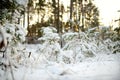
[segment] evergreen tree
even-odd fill
[[[51,3],[53,10],[52,12],[54,16],[54,25],[57,29],[58,32],[60,32],[60,28],[59,23],[60,23],[59,19],[60,15],[59,12],[60,14],[60,3],[59,5],[60,0],[52,0],[52,5]]]
[[[40,0],[38,1],[40,2],[36,3],[36,7],[38,15],[38,22],[39,24],[39,20],[40,16],[39,18],[40,12],[43,13],[45,9],[44,7],[46,6],[45,1],[46,0]],[[44,19],[44,16],[43,17]],[[41,19],[41,21],[42,21],[42,20]]]
[[[53,9],[52,13],[54,14],[54,26],[58,25],[56,24],[57,18],[57,5],[56,7],[57,3],[56,0],[52,0],[52,4],[51,4]]]
[[[32,0],[28,0],[27,9],[27,26],[28,24],[27,28],[28,32],[27,36],[31,36],[30,25],[29,27],[30,19],[29,21],[30,17],[29,16],[30,12],[30,8],[33,7],[33,1]]]
[[[70,0],[70,26],[71,30],[73,30],[72,21],[73,8],[73,0]]]
[[[20,14],[21,10],[21,7],[20,9],[21,5],[19,4],[18,4],[16,0],[1,0],[0,9],[0,23],[1,23],[5,22],[3,21],[7,19],[8,20],[11,22],[12,22],[14,15],[16,9]]]
[[[76,15],[75,13],[76,17],[78,14],[78,19],[76,18],[75,22],[76,20],[76,25],[77,23],[78,25],[78,30],[80,25],[81,30],[84,31],[85,29],[86,28],[99,26],[99,11],[97,7],[96,8],[95,3],[94,5],[92,0],[76,0],[76,5],[78,5],[78,8],[76,10]],[[81,23],[78,24],[78,21]]]
[[[94,27],[99,26],[99,13],[98,9],[92,2],[91,0],[85,7],[85,26],[88,27]]]

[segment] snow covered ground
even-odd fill
[[[92,62],[87,62],[76,64],[67,65],[63,64],[55,64],[57,63],[42,65],[44,64],[39,64],[39,66],[31,67],[33,68],[29,67],[22,67],[16,71],[15,72],[16,80],[120,80],[119,74],[120,68],[119,64],[117,62],[111,61],[107,61],[105,62],[96,62],[90,63]]]
[[[24,59],[24,61],[25,63],[21,65],[18,65],[18,68],[13,68],[13,72],[15,80],[120,80],[120,62],[120,54],[113,54],[107,55],[103,54],[99,54],[99,56],[94,57],[87,60],[87,59],[83,62],[67,64],[62,62],[56,63],[58,62],[46,61],[41,61],[42,57],[39,57],[39,54],[34,52],[41,46],[39,45],[26,45],[26,51],[30,51],[32,52],[31,57],[32,58],[28,58]],[[5,77],[6,73],[9,77],[8,78],[8,80],[12,80],[10,71],[8,69],[8,72],[4,73],[1,69],[0,73],[3,73],[0,76],[0,80],[6,80]],[[32,60],[35,59],[37,60]],[[25,64],[26,63],[28,64]]]

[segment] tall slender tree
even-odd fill
[[[32,0],[28,0],[27,9],[27,26],[28,24],[27,28],[28,32],[27,36],[31,36],[30,25],[29,27],[30,20],[30,16],[29,18],[30,12],[30,8],[33,7],[33,1]]]
[[[70,27],[72,31],[73,29],[72,22],[72,18],[73,6],[73,0],[70,0]]]
[[[99,13],[98,8],[91,2],[93,1],[89,1],[89,2],[85,7],[85,16],[86,22],[85,23],[86,27],[94,27],[99,26]]]
[[[56,27],[57,26],[56,22],[57,24],[57,4],[56,0],[52,0],[52,5],[53,11],[52,12],[54,16],[54,26]]]
[[[46,6],[45,1],[46,0],[39,0],[37,4],[36,2],[36,7],[38,15],[38,24],[40,22],[39,18],[40,20],[40,16],[39,16],[41,11],[42,14],[45,9],[44,7]]]
[[[56,8],[58,8],[57,11],[57,30],[58,34],[60,31],[60,27],[59,23],[60,23],[59,19],[60,15],[59,17],[60,13],[59,15],[60,11],[59,13],[59,6],[60,8],[59,4],[59,0],[58,0],[58,4],[57,2],[58,7]]]
[[[60,10],[59,12],[60,8],[60,2],[59,4],[60,0],[52,0],[52,5],[51,3],[53,10],[52,12],[54,16],[54,25],[57,29],[57,32],[60,32],[60,27],[59,23],[60,23],[59,19],[60,15]]]
[[[60,13],[59,11],[60,15],[60,31],[62,34],[63,28],[63,16],[65,12],[65,9],[63,4],[64,3],[60,4]]]
[[[2,23],[3,20],[6,19],[10,21],[12,24],[14,15],[15,10],[19,10],[20,5],[18,4],[16,0],[1,0],[0,9],[0,22]]]
[[[77,0],[79,1],[75,0],[77,1],[79,6],[78,11],[79,20],[78,18],[79,22],[80,20],[80,24],[79,24],[82,31],[86,30],[84,29],[90,27],[94,27],[99,26],[99,13],[98,9],[95,5],[95,3],[94,5],[92,0]]]

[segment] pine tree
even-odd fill
[[[98,9],[92,2],[91,0],[85,7],[85,26],[88,27],[94,27],[99,26],[99,13]]]
[[[4,18],[6,21],[6,19],[12,23],[13,21],[14,13],[16,9],[20,14],[21,8],[20,10],[21,5],[16,2],[18,1],[14,0],[1,0],[0,9],[0,23],[2,24],[4,22]]]
[[[28,24],[27,28],[28,32],[27,36],[31,36],[30,26],[29,25],[30,21],[29,18],[30,20],[29,16],[30,12],[30,9],[33,5],[33,1],[32,0],[28,0],[27,9],[27,26]]]

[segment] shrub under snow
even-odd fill
[[[25,47],[21,46],[23,47],[19,47],[22,45],[20,44],[19,43],[21,43],[25,41],[26,32],[25,31],[21,26],[17,24],[13,24],[5,22],[7,23],[5,24],[1,26],[0,25],[0,30],[1,30],[5,39],[6,40],[10,43],[7,45],[7,49],[5,53],[5,54],[9,60],[11,60],[13,62],[13,66],[14,64],[20,62],[18,61],[22,56],[20,55],[23,55],[25,51],[22,49]],[[5,61],[6,61],[6,59],[2,59]],[[2,58],[3,57],[0,58],[1,60]],[[18,46],[17,44],[18,44],[19,44]],[[2,55],[1,53],[0,55]]]
[[[5,36],[9,42],[11,44],[19,42],[24,42],[25,40],[26,32],[25,31],[20,25],[16,24],[7,23],[3,25],[3,29],[5,33],[4,32]]]
[[[58,56],[60,53],[60,47],[59,42],[60,38],[58,34],[56,33],[57,31],[55,28],[51,27],[45,27],[47,28],[42,28],[43,36],[42,37],[37,40],[39,40],[43,42],[42,46],[39,50],[42,56],[43,55],[47,60],[52,61],[57,61]]]
[[[114,42],[109,39],[103,40],[99,39],[99,36],[97,36],[101,34],[96,32],[94,33],[92,32],[88,33],[90,32],[84,33],[85,32],[75,33],[70,32],[68,33],[64,33],[61,38],[62,38],[64,44],[63,48],[60,48],[60,43],[59,45],[60,38],[58,34],[56,33],[57,31],[55,28],[51,27],[45,27],[47,28],[42,28],[43,36],[40,38],[39,39],[42,43],[43,41],[42,47],[40,47],[39,51],[40,55],[44,56],[46,60],[51,61],[69,63],[67,64],[71,63],[75,63],[83,61],[89,58],[91,58],[99,56],[99,54],[105,54],[107,55],[118,52],[118,48],[120,47],[115,47],[115,42]],[[117,41],[116,44],[118,44]]]

